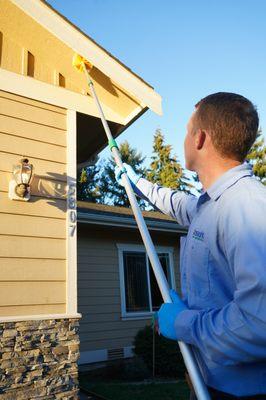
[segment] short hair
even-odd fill
[[[247,99],[239,94],[223,92],[220,92],[209,95],[202,99],[195,105],[196,109],[195,118],[195,129],[204,129],[208,131],[211,137],[212,142],[215,148],[221,156],[235,159],[239,161],[243,162],[256,138],[258,133],[259,119],[256,107]]]

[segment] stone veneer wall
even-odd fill
[[[78,398],[78,374],[77,361],[79,357],[79,352],[78,319],[52,319],[50,320],[35,320],[15,322],[4,322],[0,323],[0,398],[5,400],[56,399],[73,400]]]

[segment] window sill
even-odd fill
[[[121,319],[122,321],[135,320],[140,320],[151,319],[153,317],[154,313],[150,313],[145,315],[126,316],[122,316]]]

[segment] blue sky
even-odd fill
[[[260,123],[265,136],[266,128],[266,26],[265,22],[266,8],[266,1],[262,0],[185,0],[133,0],[49,0],[50,4],[74,23],[153,86],[163,99],[163,117],[158,116],[149,111],[131,126],[117,141],[120,142],[126,139],[146,156],[149,163],[152,150],[152,140],[156,128],[162,128],[167,143],[173,145],[173,150],[184,166],[183,142],[186,131],[186,123],[197,101],[208,94],[220,91],[237,92],[247,97],[256,104],[260,117]],[[104,156],[108,156],[108,151],[103,151]]]

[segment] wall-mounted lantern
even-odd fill
[[[30,184],[32,179],[33,173],[33,165],[29,164],[29,160],[26,158],[22,158],[18,164],[13,166],[13,178],[9,184],[9,198],[12,200],[17,200],[28,201],[30,198]]]

